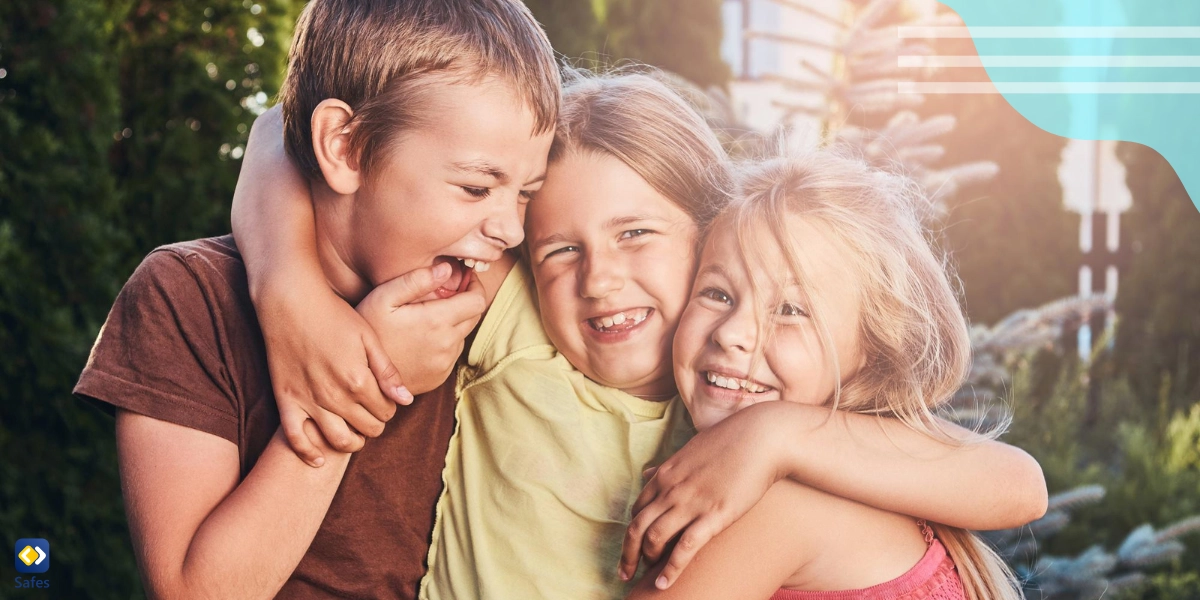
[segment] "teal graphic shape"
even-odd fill
[[[1034,124],[1053,134],[1076,139],[1129,141],[1143,144],[1157,150],[1175,169],[1194,204],[1200,209],[1200,0],[940,0],[964,19],[989,77],[1008,103]],[[1062,27],[1067,37],[1025,32],[1023,37],[1001,37],[1013,31],[995,28],[1029,28]],[[1007,57],[1040,57],[1032,60],[1044,64],[1063,63],[1056,66],[1011,66],[1022,62]],[[1049,84],[1057,93],[1020,93],[1047,89],[1030,83]]]

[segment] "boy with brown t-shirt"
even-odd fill
[[[311,180],[321,274],[379,330],[407,385],[422,393],[383,431],[353,458],[326,446],[311,424],[307,427],[326,459],[321,469],[308,466],[287,447],[272,391],[288,390],[292,381],[273,382],[240,251],[229,236],[176,244],[152,251],[122,289],[75,390],[77,395],[115,407],[122,483],[136,555],[150,597],[413,597],[422,572],[446,448],[453,426],[453,384],[415,386],[449,370],[465,335],[486,306],[484,286],[456,258],[487,263],[522,240],[519,203],[543,175],[558,98],[558,74],[548,42],[528,11],[516,0],[417,0],[398,4],[389,1],[314,0],[298,22],[283,97],[288,153]],[[407,392],[385,383],[382,390],[364,390],[364,409],[383,421],[396,409],[385,397],[405,403]],[[370,344],[362,362],[383,381],[398,382],[386,356]]]

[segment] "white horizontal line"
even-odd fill
[[[898,93],[905,94],[1114,94],[1200,94],[1200,82],[992,82],[898,82]]]
[[[899,26],[897,30],[899,38],[972,38],[976,39],[991,38],[1161,38],[1165,39],[1200,38],[1200,27],[1069,27],[1065,26],[1045,27],[1030,26],[1012,27],[988,26],[981,27],[951,26]]]
[[[1126,67],[1160,68],[1183,67],[1200,67],[1200,56],[977,56],[973,55],[957,56],[935,56],[906,55],[898,57],[898,66],[902,68],[963,68],[994,67],[1064,67],[1068,68],[1091,67],[1111,68]]]

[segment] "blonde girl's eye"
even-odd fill
[[[699,296],[726,305],[732,305],[733,300],[728,294],[719,288],[709,287],[700,292]]]
[[[784,302],[777,308],[776,315],[784,317],[807,317],[808,315],[807,311],[797,304],[789,302]]]
[[[521,190],[520,193],[522,203],[527,203],[533,199],[534,190]]]

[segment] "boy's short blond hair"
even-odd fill
[[[287,150],[302,172],[312,180],[323,179],[313,151],[311,117],[317,104],[332,97],[343,101],[353,110],[350,144],[360,170],[366,174],[383,158],[391,141],[404,130],[420,124],[426,104],[424,91],[434,82],[479,82],[492,76],[508,84],[534,114],[536,134],[551,130],[557,117],[560,93],[559,73],[552,48],[541,27],[520,0],[313,0],[306,6],[297,23],[289,58],[289,70],[281,90]]]

